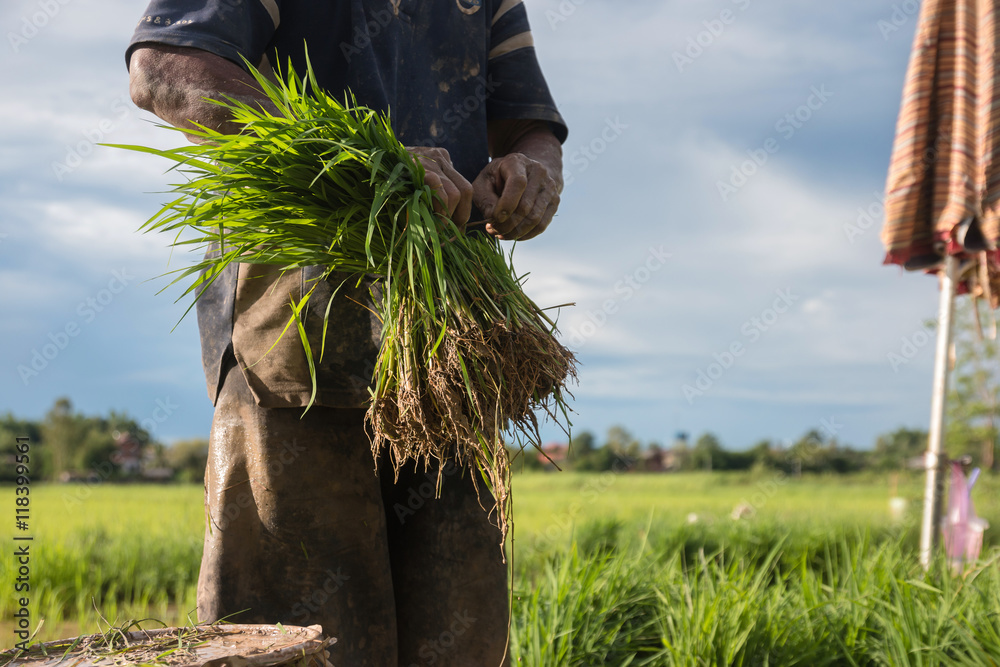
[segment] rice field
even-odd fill
[[[1000,663],[1000,550],[990,547],[979,564],[957,578],[940,562],[929,576],[920,570],[915,554],[922,488],[920,477],[903,478],[896,493],[910,501],[906,516],[890,516],[888,479],[874,476],[791,479],[775,475],[698,474],[674,475],[527,473],[514,476],[514,552],[515,612],[512,649],[518,665],[988,665]],[[38,639],[51,639],[97,631],[98,612],[110,621],[152,617],[173,625],[187,623],[194,607],[202,528],[201,486],[42,485],[32,488],[32,619],[46,619]],[[4,531],[0,544],[5,559],[0,578],[0,647],[13,646],[14,577],[12,531]],[[976,487],[977,511],[1000,528],[1000,479],[983,478]],[[0,489],[0,503],[13,508],[12,488]],[[739,505],[744,519],[730,518]]]

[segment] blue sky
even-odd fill
[[[763,438],[790,440],[823,423],[844,442],[869,448],[879,432],[928,423],[933,346],[923,324],[937,313],[936,280],[882,265],[880,202],[915,18],[915,2],[844,0],[838,3],[749,0],[671,1],[527,0],[540,61],[571,132],[565,149],[567,185],[560,213],[545,235],[516,247],[515,264],[531,274],[526,288],[541,306],[577,302],[559,315],[564,337],[581,361],[574,426],[600,433],[620,423],[644,441],[669,442],[676,431],[715,432],[728,448],[744,448]],[[164,200],[166,164],[154,158],[94,146],[98,142],[175,146],[180,136],[155,127],[154,118],[129,102],[123,52],[145,3],[106,0],[8,0],[0,10],[4,92],[0,106],[0,411],[39,419],[60,395],[88,414],[120,409],[151,426],[162,441],[207,435],[211,419],[193,316],[171,331],[184,309],[156,278],[168,268],[168,239],[135,232]],[[923,343],[901,366],[888,360],[913,338]]]

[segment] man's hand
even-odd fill
[[[442,148],[430,147],[407,147],[408,151],[422,164],[425,170],[425,183],[431,187],[440,199],[435,201],[436,213],[449,218],[463,230],[470,217],[473,197],[473,186],[454,168],[448,151]]]
[[[547,228],[558,208],[562,186],[562,170],[561,146],[546,123],[539,121],[500,120],[491,122],[489,127],[491,152],[494,158],[473,182],[474,202],[489,222],[486,227],[487,232],[502,240],[527,240],[540,234]]]
[[[487,231],[502,240],[524,240],[532,238],[543,232],[551,221],[558,207],[560,186],[543,164],[520,153],[514,153],[491,161],[473,184],[476,205],[490,222],[486,226]]]

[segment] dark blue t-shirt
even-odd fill
[[[243,57],[257,66],[265,55],[273,66],[282,69],[290,58],[297,72],[305,72],[304,42],[321,86],[338,97],[349,88],[361,104],[383,111],[389,109],[395,133],[405,145],[441,146],[448,150],[458,171],[471,182],[488,162],[486,119],[525,118],[549,121],[561,142],[566,136],[565,123],[556,108],[537,63],[525,9],[521,0],[153,0],[137,27],[126,57],[143,41],[204,49],[243,66]]]
[[[348,88],[362,105],[390,113],[394,131],[404,145],[447,148],[458,171],[471,182],[488,163],[487,121],[491,119],[534,119],[548,121],[560,142],[566,140],[567,128],[554,103],[537,62],[523,0],[152,0],[136,29],[126,55],[126,63],[137,46],[149,42],[202,49],[245,67],[244,58],[257,67],[265,60],[281,71],[289,60],[300,74],[305,71],[305,46],[321,86],[339,99]],[[234,322],[239,334],[241,322],[283,322],[287,315],[266,317],[241,310],[236,265],[231,265],[200,298],[197,309],[209,395],[215,403],[227,357],[238,360],[259,403],[269,408],[302,405],[309,394],[309,378],[287,372],[296,360],[271,352],[273,373],[262,370],[268,364],[248,365],[252,354],[234,342]],[[317,404],[333,407],[356,407],[365,403],[380,326],[365,310],[340,297],[330,312],[332,349],[317,367],[319,386]],[[306,323],[310,331],[318,325],[309,314]],[[309,279],[309,270],[303,270],[303,286]]]

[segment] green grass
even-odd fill
[[[1000,611],[1000,574],[996,568],[1000,553],[963,578],[954,578],[941,566],[925,576],[912,553],[901,553],[892,543],[842,537],[822,545],[817,553],[803,553],[789,563],[782,555],[780,543],[762,559],[745,559],[723,551],[687,558],[682,551],[656,552],[649,550],[584,554],[577,550],[550,557],[541,570],[519,577],[513,653],[525,665],[992,665],[1000,655],[997,615]],[[822,567],[814,567],[814,556],[821,556]]]
[[[33,620],[46,619],[38,638],[61,639],[68,618],[88,633],[97,631],[97,608],[111,621],[154,616],[170,623],[185,623],[187,611],[195,608],[195,588],[202,547],[203,515],[201,486],[122,486],[100,485],[36,485],[31,487],[31,516],[28,533],[31,537],[31,585],[29,610]],[[0,540],[5,565],[0,575],[0,590],[11,593],[0,596],[0,617],[9,622],[15,609],[16,568],[10,567],[15,547],[9,531]],[[9,647],[14,643],[8,623],[3,625],[0,646]],[[0,492],[0,501],[13,508],[13,488],[7,487]]]
[[[661,475],[649,474],[622,474],[609,472],[598,474],[566,473],[521,475],[515,483],[516,529],[532,536],[553,533],[553,527],[569,526],[577,519],[613,518],[627,522],[645,519],[651,514],[671,522],[684,522],[692,512],[702,520],[725,520],[735,507],[743,501],[754,505],[759,516],[781,521],[797,523],[815,520],[820,509],[823,522],[855,524],[889,523],[889,488],[885,478],[834,477],[797,480],[770,471],[756,476],[749,473]],[[899,490],[914,501],[913,510],[918,513],[922,487],[916,477]]]
[[[881,477],[785,479],[769,475],[597,475],[540,473],[515,476],[515,617],[512,653],[521,665],[991,665],[1000,661],[1000,550],[989,550],[986,563],[962,577],[951,577],[942,564],[925,576],[916,560],[916,527],[920,511],[921,480],[915,476],[900,485],[899,494],[912,499],[909,519],[894,525],[888,513],[888,483]],[[39,638],[50,639],[97,631],[96,605],[110,622],[154,616],[172,625],[184,624],[193,608],[203,526],[201,486],[75,486],[41,485],[32,487],[32,618],[47,620]],[[984,478],[976,490],[977,510],[995,526],[1000,524],[1000,479]],[[12,592],[15,575],[9,565],[14,544],[5,530],[0,589]],[[754,519],[733,522],[729,512],[742,501],[757,505]],[[0,596],[0,615],[7,622],[14,609],[14,595]],[[10,622],[0,625],[0,646],[13,645]],[[2,488],[0,502],[13,507],[13,489]]]

